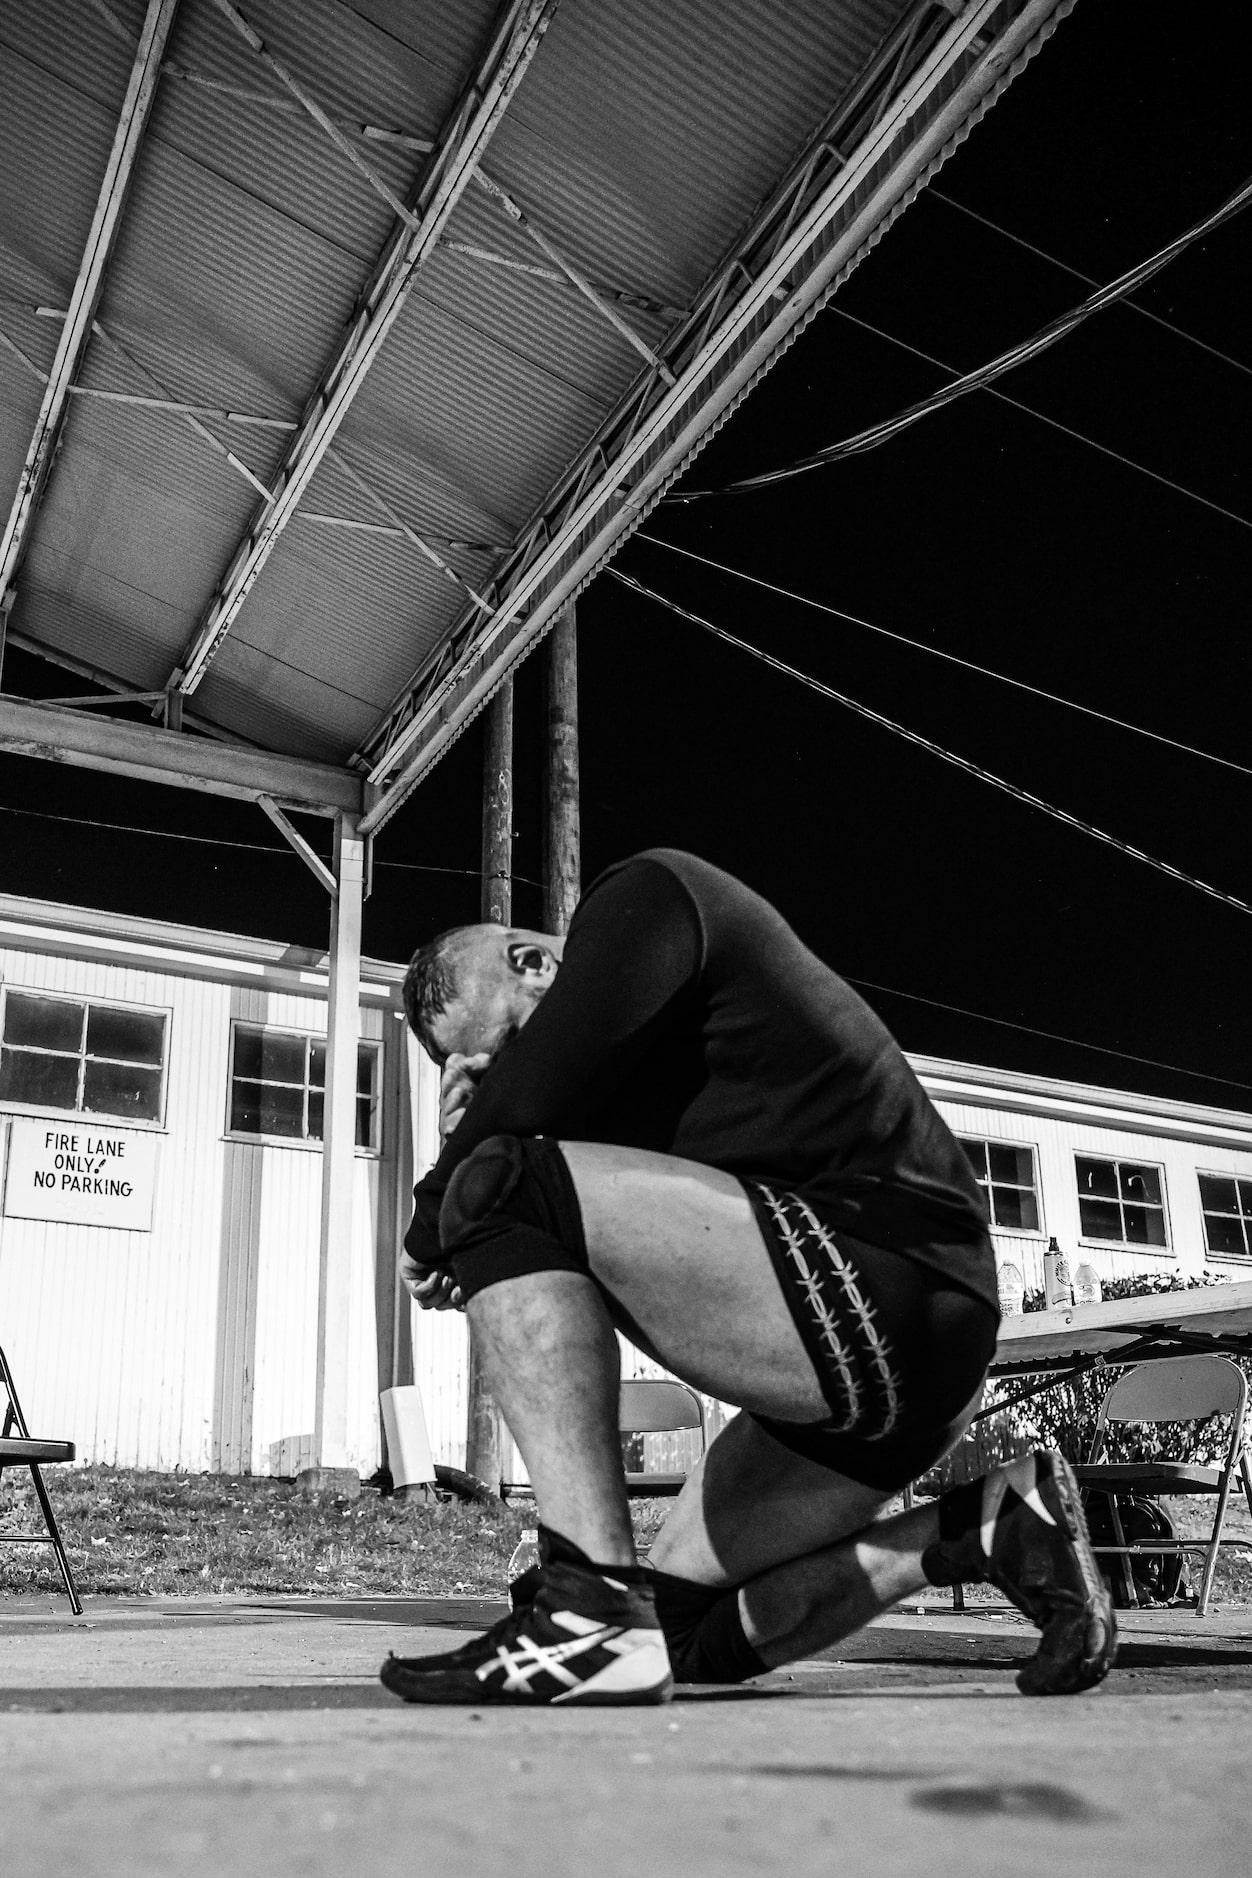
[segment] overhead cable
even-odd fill
[[[875,623],[837,607],[753,575],[735,567],[639,530],[634,537],[810,608],[861,627],[876,634],[1088,716],[1251,777],[1252,768],[1030,684]]]
[[[1090,287],[1097,287],[1099,283],[1094,278],[983,214],[958,201],[931,183],[925,192],[925,199],[937,201],[987,228],[1001,237]],[[1244,374],[1252,377],[1252,366],[1236,358],[1150,309],[1127,297],[1121,302],[1127,310],[1156,325],[1177,338]]]
[[[0,804],[0,813],[23,816],[146,837],[173,840],[260,853],[281,858],[295,855],[295,851],[286,845],[242,841],[172,830],[144,827],[87,817],[66,815]],[[375,867],[379,868],[480,878],[480,869],[392,861],[375,860]],[[516,882],[541,889],[543,883],[513,872],[509,877]],[[330,866],[329,857],[317,856]]]
[[[1252,1083],[1187,1068],[1106,1046],[1044,1030],[1037,1027],[997,1017],[954,1004],[861,978],[845,972],[840,974],[852,985],[923,1004],[998,1027],[1009,1028],[1034,1036],[1134,1063],[1167,1070],[1172,1073],[1203,1081],[1243,1089],[1252,1089]]]
[[[1199,493],[1176,479],[1148,467],[1136,459],[1055,418],[993,386],[987,386],[987,395],[1101,454],[1164,487],[1247,529],[1252,529],[1252,520]],[[942,370],[953,370],[945,362],[873,324],[836,307],[832,309],[841,318]]]
[[[664,498],[668,503],[683,504],[718,494],[739,493],[759,489],[879,446],[924,417],[970,392],[988,388],[996,379],[1048,349],[1090,317],[1125,298],[1194,243],[1240,212],[1252,199],[1251,178],[1222,205],[1159,252],[1088,297],[1084,302],[1053,320],[1029,338],[892,417],[785,466],[713,489],[686,491]],[[948,372],[955,369],[919,351],[918,355]],[[877,332],[868,321],[855,322]]]
[[[1021,802],[1038,809],[1058,821],[1222,903],[1252,916],[1252,904],[1202,881],[1079,818],[838,691],[649,588],[611,565],[606,571],[613,578],[666,609],[711,633],[715,637],[745,652],[810,689],[847,708]]]

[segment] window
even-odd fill
[[[161,1120],[167,1025],[167,1014],[9,989],[5,997],[2,1044],[0,1048],[0,1101],[143,1121]]]
[[[239,1024],[235,1026],[229,1130],[238,1134],[300,1140],[323,1139],[326,1040],[304,1034]],[[362,1041],[357,1048],[356,1146],[378,1150],[378,1073],[381,1045]]]
[[[992,1226],[1032,1232],[1040,1231],[1040,1216],[1033,1147],[979,1139],[959,1138],[959,1144],[967,1156],[987,1204]]]
[[[1168,1244],[1161,1168],[1150,1165],[1077,1157],[1076,1164],[1079,1192],[1081,1234],[1086,1238],[1132,1245],[1166,1248]]]
[[[1210,1253],[1244,1257],[1252,1256],[1252,1180],[1200,1173],[1198,1177],[1207,1248]]]

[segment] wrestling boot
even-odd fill
[[[1099,1684],[1113,1663],[1116,1650],[1116,1629],[1110,1596],[1092,1553],[1075,1476],[1059,1452],[1041,1449],[992,1470],[982,1479],[943,1494],[939,1501],[940,1541],[923,1552],[922,1567],[929,1582],[939,1585],[992,1582],[1043,1631],[1038,1651],[1017,1675],[1018,1687],[1028,1696],[1076,1693]]]
[[[638,1568],[598,1567],[561,1536],[540,1527],[541,1560],[533,1595],[481,1635],[454,1652],[415,1658],[388,1657],[379,1674],[384,1686],[407,1702],[431,1704],[620,1705],[655,1704],[669,1700],[674,1681],[646,1572]]]

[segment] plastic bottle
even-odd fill
[[[1023,1309],[1024,1281],[1022,1272],[1016,1264],[1007,1263],[999,1267],[997,1274],[997,1283],[1001,1310],[1004,1315],[1020,1315]]]
[[[540,1554],[537,1529],[523,1529],[519,1542],[510,1558],[507,1569],[507,1580],[510,1585],[531,1568],[540,1564]]]
[[[1062,1309],[1074,1302],[1067,1257],[1058,1244],[1056,1237],[1051,1237],[1043,1259],[1044,1272],[1045,1309]]]
[[[1100,1279],[1093,1265],[1088,1262],[1082,1262],[1076,1267],[1073,1277],[1073,1299],[1075,1304],[1089,1304],[1102,1302],[1102,1288]]]

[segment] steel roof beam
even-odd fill
[[[661,346],[679,381],[667,391],[653,378],[635,386],[521,539],[488,592],[502,597],[488,621],[467,611],[361,747],[374,797],[361,827],[376,832],[590,578],[641,521],[702,444],[876,241],[1075,0],[1025,0],[1006,21],[1001,0],[974,0],[950,26],[921,36],[916,67],[879,113],[879,90],[861,82],[852,108],[841,106],[681,326]],[[916,32],[918,12],[943,21],[943,13],[920,7],[903,22],[899,39],[881,48],[874,70],[877,87],[890,82],[904,36]],[[834,140],[854,131],[859,141],[847,155]],[[994,36],[983,54],[975,49],[990,25]]]
[[[162,54],[180,0],[150,0],[137,47],[115,137],[94,212],[86,246],[8,521],[0,541],[0,596],[9,589],[29,543],[31,531],[48,479],[68,407],[68,398],[89,343],[94,315],[159,82]]]
[[[171,678],[170,685],[186,696],[195,690],[242,607],[252,587],[299,504],[412,289],[420,267],[437,246],[441,234],[468,183],[476,163],[503,118],[557,8],[560,0],[509,0],[484,58],[442,131],[418,189],[412,225],[403,220],[390,239],[341,345],[310,401],[301,425],[266,498],[234,553],[213,600]]]
[[[0,696],[0,751],[137,777],[141,780],[197,789],[255,802],[263,796],[285,808],[328,816],[360,813],[363,796],[362,778],[352,771],[244,747],[195,738],[117,718],[101,718],[78,711],[56,708]]]
[[[97,685],[111,693],[115,702],[134,688],[130,682],[33,637],[10,627],[5,639],[8,645]],[[183,715],[183,726],[198,730],[210,737],[245,747],[258,747],[253,740],[186,709]],[[5,618],[5,611],[0,605],[0,623]],[[151,693],[152,698],[164,697],[164,693]]]

